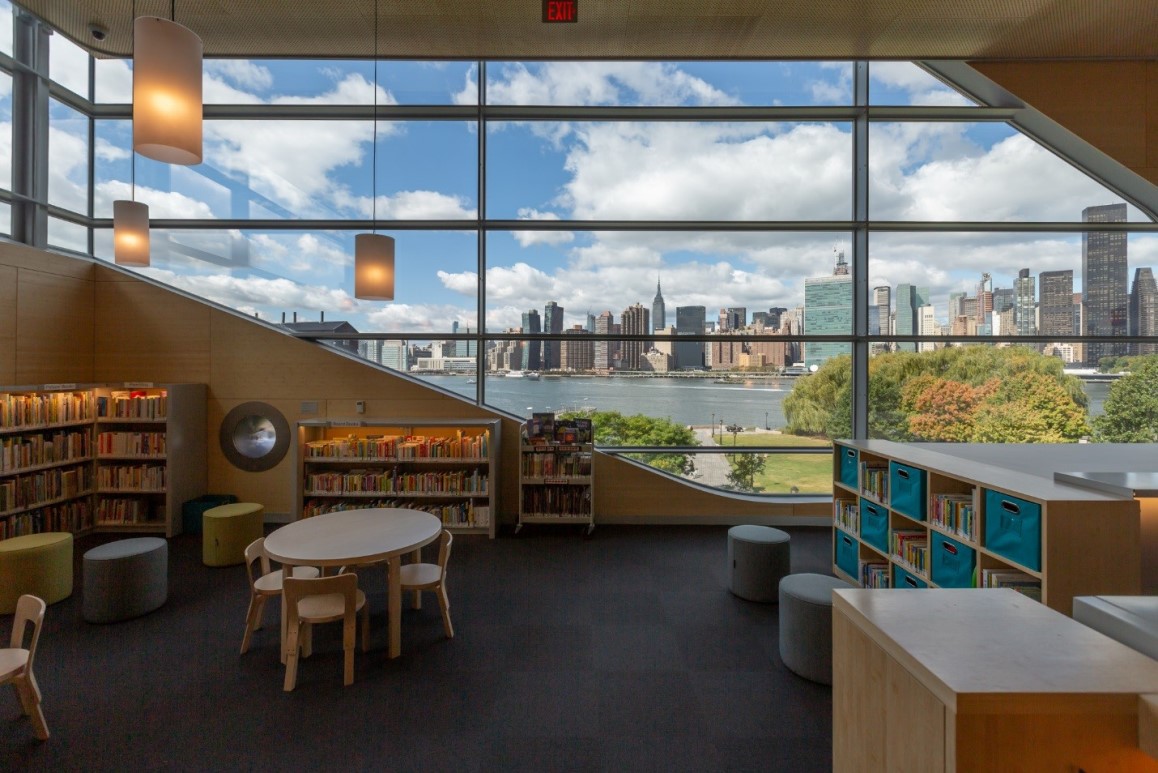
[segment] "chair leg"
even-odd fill
[[[251,597],[246,619],[246,626],[241,647],[241,654],[245,654],[250,647],[253,633],[261,627],[261,618],[264,607],[265,597],[254,594]]]
[[[288,634],[285,678],[283,688],[284,691],[291,691],[295,688],[296,684],[297,671],[299,658],[299,632],[298,628],[290,627]]]
[[[454,638],[454,632],[449,613],[449,602],[444,585],[440,584],[437,589],[436,592],[443,619],[444,627],[447,638]]]
[[[344,672],[343,682],[344,686],[348,686],[352,684],[354,680],[354,664],[355,630],[356,622],[352,617],[348,616],[344,619],[343,628]]]
[[[302,631],[301,636],[301,643],[302,657],[310,657],[312,654],[312,624],[308,622],[301,622]]]
[[[412,608],[416,610],[421,610],[421,590],[415,590],[413,593],[413,597]]]
[[[39,691],[34,679],[22,674],[14,679],[15,686],[19,695],[24,714],[31,718],[35,735],[38,739],[43,741],[49,739],[49,732],[41,709]]]

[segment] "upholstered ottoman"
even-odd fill
[[[105,623],[121,621],[144,615],[162,606],[167,599],[168,547],[165,538],[145,537],[115,541],[88,550],[83,557],[83,619],[93,623]]]
[[[66,532],[46,532],[15,537],[0,541],[0,614],[9,615],[15,612],[17,601],[22,594],[36,595],[49,604],[68,598],[73,592],[73,535]]]
[[[739,525],[728,530],[728,542],[729,589],[734,595],[751,601],[764,602],[776,602],[780,580],[790,573],[790,534],[778,529],[755,525]]]
[[[245,563],[244,551],[246,547],[255,540],[264,536],[264,508],[261,504],[240,502],[218,506],[205,511],[203,515],[203,563],[208,566],[229,566]]]
[[[832,685],[832,590],[855,587],[844,581],[827,575],[803,573],[786,576],[779,584],[779,650],[782,661],[793,672],[809,680]]]

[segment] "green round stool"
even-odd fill
[[[264,507],[256,503],[238,502],[207,509],[203,514],[203,563],[207,566],[230,566],[245,563],[245,548],[255,540],[264,536]]]
[[[49,604],[68,598],[73,593],[73,534],[65,532],[46,532],[15,537],[0,541],[0,614],[14,614],[20,595],[31,594],[39,597]]]

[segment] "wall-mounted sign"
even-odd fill
[[[547,23],[577,23],[578,0],[543,0],[542,5],[543,9],[542,22]]]

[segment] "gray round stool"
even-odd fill
[[[165,538],[145,537],[115,541],[88,550],[83,557],[83,619],[93,623],[106,623],[124,620],[143,615],[162,606],[167,599],[168,547]]]
[[[761,602],[777,602],[777,590],[780,580],[790,572],[790,534],[778,529],[754,525],[742,525],[729,528],[728,539],[729,588],[734,595],[747,600]]]
[[[824,684],[832,685],[832,590],[856,587],[832,576],[809,573],[788,575],[779,583],[779,649],[781,659],[790,670],[806,679]]]

